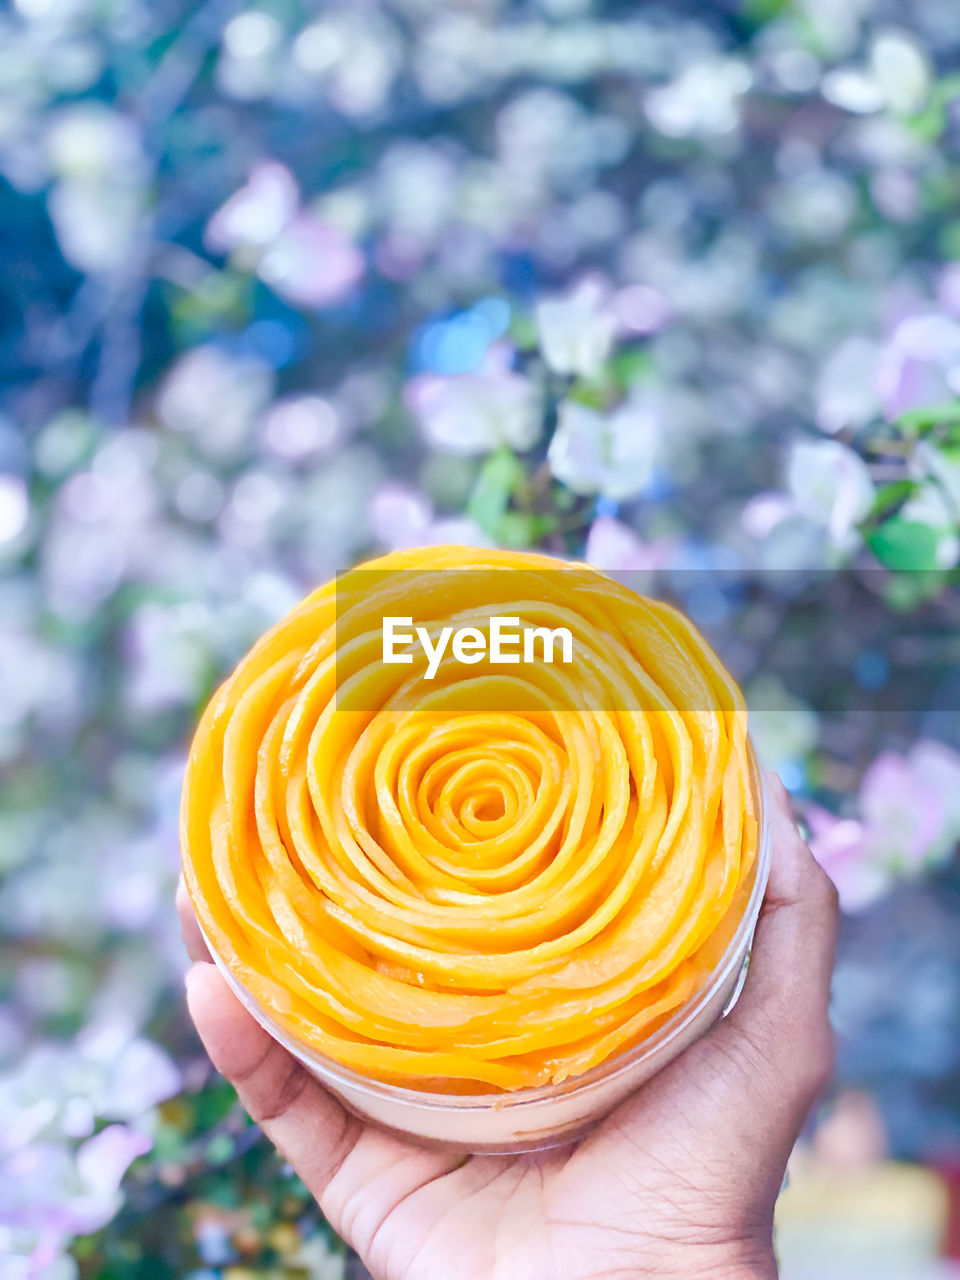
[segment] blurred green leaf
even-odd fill
[[[940,137],[946,125],[947,114],[944,105],[934,97],[921,112],[907,118],[905,122],[909,130],[922,140],[928,142],[934,141]]]
[[[923,435],[939,426],[949,426],[960,425],[960,400],[941,404],[923,407],[907,411],[897,419],[895,425],[904,433],[912,436]]]
[[[182,1131],[173,1125],[160,1122],[157,1126],[154,1136],[154,1142],[150,1158],[156,1163],[180,1164],[185,1160],[188,1143],[187,1135]]]
[[[492,537],[498,537],[501,523],[513,494],[525,476],[523,464],[508,446],[503,446],[491,455],[482,467],[467,505],[467,514],[486,532]]]
[[[940,229],[937,238],[937,247],[940,254],[945,258],[953,260],[960,260],[960,220],[949,222]]]
[[[878,488],[873,505],[865,520],[865,524],[869,527],[893,515],[913,494],[917,488],[916,482],[908,479],[902,479],[883,484]]]
[[[498,541],[508,548],[522,550],[533,546],[542,538],[552,531],[556,525],[555,517],[542,513],[508,512],[501,519],[497,533]]]
[[[752,26],[757,27],[761,26],[782,14],[791,7],[792,0],[744,0],[740,10],[742,18]]]
[[[596,410],[601,411],[606,408],[610,395],[611,388],[610,383],[607,379],[598,379],[594,380],[580,380],[573,384],[568,393],[568,399]]]
[[[960,96],[960,74],[954,73],[942,77],[935,85],[926,106],[919,112],[906,118],[905,122],[910,130],[923,140],[929,142],[937,140],[945,130],[948,119],[948,109],[951,103]]]
[[[535,350],[538,345],[538,332],[536,322],[530,315],[522,313],[516,307],[513,311],[507,337],[519,351],[527,352]]]
[[[419,469],[419,482],[438,508],[459,513],[468,499],[476,478],[477,465],[475,459],[447,453],[430,453]]]
[[[933,570],[937,568],[937,552],[939,540],[937,532],[926,524],[894,516],[868,535],[867,542],[874,555],[887,568],[898,571]]]
[[[610,372],[622,391],[626,391],[649,377],[654,370],[654,365],[648,351],[642,347],[633,347],[618,352],[610,363]]]
[[[236,1147],[233,1137],[226,1133],[218,1133],[213,1135],[207,1145],[206,1150],[206,1157],[209,1163],[214,1165],[225,1163],[233,1157]]]
[[[236,1093],[232,1085],[215,1076],[208,1084],[193,1100],[196,1128],[201,1131],[211,1128],[225,1118],[237,1104]]]
[[[916,571],[894,574],[884,588],[883,597],[886,604],[893,612],[907,613],[936,598],[946,585],[946,577],[941,571]]]

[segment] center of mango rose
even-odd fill
[[[690,621],[664,603],[639,596],[591,567],[537,555],[456,548],[430,548],[382,557],[319,588],[262,638],[213,697],[197,729],[188,765],[182,806],[182,849],[186,884],[211,949],[269,1020],[303,1048],[369,1077],[431,1091],[494,1092],[562,1082],[646,1040],[705,988],[743,916],[757,850],[756,795],[743,701],[735,684]],[[498,653],[490,618],[507,616],[538,632],[528,650],[517,636]],[[571,642],[548,653],[546,633],[563,630]]]

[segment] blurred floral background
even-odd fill
[[[182,953],[171,901],[178,871],[177,808],[186,743],[199,707],[251,641],[309,588],[367,553],[434,541],[540,548],[658,577],[715,641],[749,694],[760,751],[790,786],[845,906],[834,1002],[839,1045],[835,1085],[798,1151],[779,1219],[785,1278],[944,1276],[960,1248],[960,920],[960,75],[960,6],[939,0],[723,0],[656,5],[579,0],[230,0],[17,0],[0,10],[0,1268],[4,1280],[199,1280],[360,1275],[289,1170],[262,1142],[205,1060],[182,1010]]]

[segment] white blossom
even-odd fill
[[[617,322],[615,313],[607,304],[604,289],[596,281],[586,281],[565,297],[543,302],[536,309],[540,348],[549,367],[559,374],[592,377],[598,373],[609,356],[613,346]]]
[[[713,58],[690,63],[671,83],[647,93],[646,112],[653,126],[668,137],[713,136],[732,132],[739,125],[739,103],[752,81],[751,69],[742,61],[730,58]]]
[[[406,401],[419,420],[426,440],[435,447],[463,454],[483,454],[504,443],[521,452],[531,448],[542,433],[540,395],[530,380],[506,367],[504,353],[494,345],[478,372],[451,376],[427,374],[416,377],[406,387]]]
[[[788,486],[798,512],[809,520],[825,529],[831,541],[838,546],[846,544],[857,523],[865,517],[875,499],[875,488],[865,462],[854,451],[837,441],[821,441],[812,443],[800,442],[793,446],[788,465]]]
[[[818,379],[817,390],[817,421],[821,429],[830,434],[849,428],[857,428],[867,425],[878,411],[877,373],[879,368],[880,350],[878,344],[860,335],[854,335],[841,343],[829,356]]]
[[[636,496],[651,478],[658,453],[660,422],[650,407],[637,398],[606,415],[579,403],[567,400],[560,408],[558,426],[548,449],[548,461],[554,477],[578,494],[600,494],[618,501]]]

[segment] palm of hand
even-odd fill
[[[762,1122],[738,1123],[743,1111],[728,1060],[719,1074],[715,1045],[694,1048],[577,1146],[523,1157],[474,1157],[452,1169],[449,1158],[413,1149],[367,1128],[328,1187],[323,1207],[366,1258],[374,1274],[387,1280],[428,1280],[455,1275],[464,1280],[511,1280],[515,1277],[549,1277],[553,1280],[587,1280],[598,1277],[683,1274],[705,1277],[732,1273],[737,1266],[754,1266],[760,1275],[769,1258],[769,1218],[779,1185],[778,1175],[757,1179],[755,1149]],[[401,1175],[408,1190],[384,1216],[360,1177],[379,1166],[388,1172],[393,1199]],[[746,1066],[733,1070],[748,1084]],[[781,1142],[785,1164],[790,1139]]]
[[[795,831],[784,793],[774,784],[774,867],[744,995],[734,1012],[576,1145],[531,1156],[461,1158],[393,1138],[349,1116],[240,1006],[208,959],[191,912],[182,900],[185,938],[196,963],[187,978],[191,1011],[214,1063],[234,1082],[246,1107],[311,1189],[332,1226],[358,1251],[378,1280],[581,1280],[631,1276],[775,1277],[771,1243],[773,1205],[792,1143],[830,1065],[830,1038],[826,1009],[833,949],[835,895]]]

